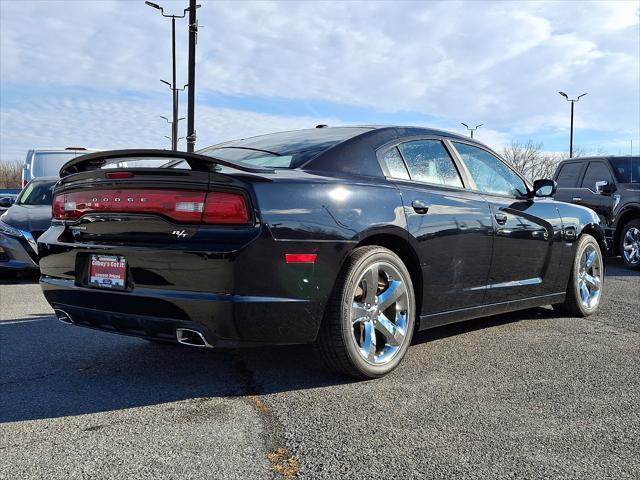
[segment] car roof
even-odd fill
[[[380,171],[375,171],[376,166],[370,165],[367,172],[366,164],[372,164],[364,161],[344,162],[345,158],[361,159],[375,154],[375,150],[386,143],[399,139],[409,137],[432,136],[444,137],[454,140],[468,141],[491,150],[480,142],[458,134],[427,127],[379,125],[357,125],[328,127],[324,126],[314,128],[279,132],[225,142],[201,149],[196,153],[211,154],[215,149],[230,148],[238,148],[253,149],[279,155],[291,155],[305,153],[301,162],[292,168],[357,173],[380,176]]]
[[[67,147],[65,148],[38,148],[30,149],[31,152],[53,152],[62,153],[81,152],[85,151],[89,152],[93,152],[102,151],[102,149],[91,148],[79,147],[77,148]]]
[[[600,160],[623,159],[629,159],[634,158],[632,159],[640,158],[640,156],[634,155],[605,155],[601,156],[575,157],[562,160],[561,163],[574,162],[578,163],[587,161],[596,160]]]
[[[47,182],[51,181],[52,182],[56,182],[60,180],[60,178],[58,177],[35,177],[28,183],[43,182]]]

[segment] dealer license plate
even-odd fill
[[[126,284],[126,261],[123,256],[103,255],[98,255],[92,254],[89,275],[89,282],[91,286],[114,289],[124,289]]]

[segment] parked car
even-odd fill
[[[19,189],[0,189],[0,215],[9,208],[14,203],[17,196],[20,191]]]
[[[603,289],[604,232],[595,213],[587,208],[551,200],[556,182],[542,179],[531,185],[489,148],[468,138],[436,130],[407,127],[333,127],[278,133],[224,143],[192,153],[157,150],[120,150],[86,155],[66,163],[54,193],[53,224],[39,239],[42,291],[62,322],[103,330],[203,347],[314,343],[329,368],[359,378],[380,377],[395,368],[404,356],[415,330],[547,304],[582,317],[597,310]],[[168,160],[164,167],[113,169],[110,164],[143,158]]]
[[[69,147],[62,149],[33,149],[28,151],[22,173],[22,187],[26,186],[28,182],[35,178],[42,177],[54,177],[58,175],[61,167],[70,160],[80,155],[100,151],[96,149],[90,149],[82,147]]]
[[[559,165],[554,176],[558,186],[554,199],[588,207],[596,212],[604,226],[609,255],[621,255],[625,265],[632,269],[640,269],[640,156],[601,156],[599,157],[577,158],[563,161]]]
[[[38,269],[38,254],[37,241],[40,235],[50,226],[52,215],[52,196],[53,188],[58,178],[39,178],[30,182],[19,194],[14,204],[0,216],[0,269],[23,270]]]

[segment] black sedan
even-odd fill
[[[430,129],[406,127],[334,127],[278,133],[224,143],[192,153],[157,150],[127,150],[93,153],[68,162],[62,169],[54,197],[52,226],[39,240],[42,290],[61,321],[113,332],[203,347],[229,347],[268,344],[312,343],[330,368],[353,377],[370,378],[382,376],[400,364],[415,331],[467,319],[548,304],[582,317],[596,311],[604,288],[604,234],[596,214],[587,208],[551,200],[556,183],[542,179],[531,185],[489,148],[465,137]],[[159,168],[121,168],[144,161],[166,162]]]
[[[15,201],[0,217],[0,270],[38,270],[38,260],[37,239],[51,225],[52,211],[52,196],[53,188],[58,178],[38,178],[33,180],[20,192]]]

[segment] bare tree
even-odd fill
[[[567,156],[565,154],[545,152],[542,143],[534,143],[531,139],[525,143],[514,141],[508,146],[503,149],[503,157],[517,170],[522,173],[525,177],[531,181],[542,178],[550,178],[552,177],[559,162]]]
[[[19,160],[16,160],[12,162],[0,162],[0,188],[13,189],[20,188],[21,184],[21,178],[23,162]]]

